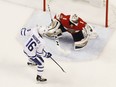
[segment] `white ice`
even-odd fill
[[[115,28],[113,29],[109,29],[105,31],[103,27],[95,26],[100,29],[102,28],[102,30],[98,30],[101,38],[100,42],[99,39],[96,41],[98,47],[104,49],[98,49],[97,46],[93,53],[95,53],[96,52],[96,54],[92,55],[93,60],[85,59],[83,59],[83,61],[76,60],[72,61],[61,61],[59,60],[61,56],[55,56],[55,60],[63,67],[66,72],[67,73],[63,73],[60,69],[53,61],[49,59],[45,59],[45,71],[44,76],[48,79],[47,83],[41,84],[36,84],[35,78],[36,76],[36,67],[29,67],[26,65],[27,59],[22,50],[22,46],[20,45],[16,39],[17,33],[25,24],[27,24],[35,11],[34,9],[20,6],[0,1],[0,41],[0,87],[116,87],[116,82],[115,84],[116,78],[116,48],[115,46],[116,42],[115,37],[116,39],[116,33]],[[68,59],[73,60],[71,56],[67,56]],[[87,48],[90,50],[87,52],[92,52],[91,48]],[[97,51],[101,51],[100,52],[98,56],[96,50]],[[100,46],[104,45],[105,46],[101,47]],[[85,57],[83,56],[78,56],[81,57]],[[41,22],[43,22],[42,19]],[[65,11],[67,10],[66,8]],[[108,41],[107,39],[108,36]]]

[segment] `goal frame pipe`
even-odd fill
[[[43,10],[45,13],[46,9],[46,0],[43,0]]]
[[[106,14],[105,23],[105,27],[108,27],[108,10],[109,4],[109,0],[106,0]]]

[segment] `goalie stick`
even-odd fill
[[[54,36],[55,41],[58,49],[59,51],[66,55],[72,52],[68,51],[70,50],[64,50],[64,49],[60,47],[60,45],[59,41],[58,36]],[[53,22],[52,16],[49,4],[48,3],[48,8],[50,15],[51,22]]]
[[[50,15],[51,22],[53,22],[52,16],[49,4],[48,3],[48,8]]]

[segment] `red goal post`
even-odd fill
[[[43,11],[46,11],[46,0],[43,0]]]
[[[108,27],[108,9],[109,5],[108,7],[109,3],[109,0],[106,0],[106,14],[105,23],[105,27]]]

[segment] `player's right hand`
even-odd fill
[[[49,52],[46,53],[46,58],[49,58],[53,55]]]

